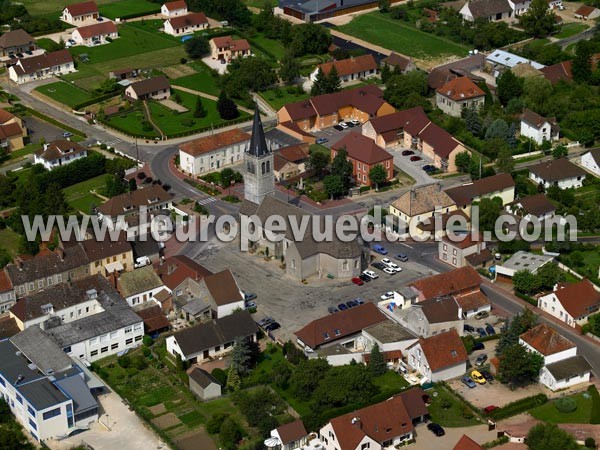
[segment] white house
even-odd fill
[[[173,1],[164,3],[161,7],[161,14],[164,16],[169,18],[179,16],[186,15],[188,12],[188,8],[186,2],[182,0]]]
[[[211,306],[214,318],[222,318],[232,314],[236,311],[245,308],[244,295],[239,287],[235,278],[230,270],[226,269],[218,273],[207,275],[198,282],[198,286],[196,294],[196,298]]]
[[[117,282],[117,287],[120,293],[130,306],[136,306],[153,300],[157,305],[161,304],[155,299],[155,295],[159,293],[164,288],[164,284],[160,278],[156,273],[152,265],[150,265],[128,272],[122,273]]]
[[[106,20],[101,22],[86,26],[79,27],[74,30],[72,34],[72,38],[76,43],[78,45],[92,46],[105,44],[119,37],[117,28],[114,22]]]
[[[181,169],[190,174],[196,176],[221,169],[232,164],[238,163],[243,160],[243,154],[250,141],[250,135],[239,129],[235,128],[230,130],[216,133],[187,142],[179,146],[180,164]]]
[[[459,12],[464,21],[472,22],[478,19],[484,19],[490,21],[497,21],[513,17],[514,13],[513,7],[509,1],[510,0],[478,0],[474,1],[467,1]]]
[[[543,296],[538,299],[538,307],[572,327],[585,325],[588,321],[588,317],[600,310],[600,294],[589,280],[585,279],[575,283],[558,284],[552,293]]]
[[[585,20],[591,20],[600,17],[600,10],[593,6],[585,5],[581,5],[574,13],[574,17],[578,19]]]
[[[542,193],[537,194],[520,198],[509,204],[505,208],[507,212],[520,216],[527,220],[531,220],[535,217],[541,222],[551,219],[555,215],[556,208],[552,202]]]
[[[546,365],[541,369],[539,381],[553,391],[563,390],[575,385],[589,382],[592,370],[591,365],[583,356],[578,355]]]
[[[375,77],[378,75],[378,65],[372,54],[368,54],[341,60],[336,60],[319,65],[310,75],[310,80],[314,82],[317,78],[317,75],[320,69],[327,76],[334,66],[338,74],[339,78],[342,83],[348,82],[353,80],[364,79]]]
[[[560,159],[543,162],[529,167],[529,178],[538,185],[542,185],[546,189],[556,185],[559,189],[579,188],[583,186],[583,181],[586,177],[586,172],[581,168],[572,163],[567,158],[560,158]]]
[[[88,1],[86,2],[78,3],[69,5],[64,8],[61,15],[61,20],[75,26],[80,26],[88,23],[92,23],[100,17],[97,5],[94,1]]]
[[[593,173],[597,176],[600,176],[600,149],[596,148],[589,151],[582,155],[581,160],[581,165],[589,171]]]
[[[293,450],[301,448],[308,444],[308,434],[302,421],[299,419],[283,425],[271,431],[270,434],[271,438],[277,439],[281,450]]]
[[[44,144],[43,148],[34,153],[34,164],[42,164],[46,169],[51,170],[57,167],[71,163],[88,155],[86,148],[74,142],[67,140],[60,140]]]
[[[423,377],[423,382],[433,382],[446,380],[458,377],[465,373],[467,368],[468,355],[456,329],[450,329],[452,330],[426,338],[420,338],[419,341],[407,349],[407,361],[410,368],[415,371]]]
[[[205,14],[201,12],[197,12],[195,13],[191,13],[184,15],[178,15],[173,17],[169,17],[164,23],[163,28],[165,33],[174,36],[181,36],[191,34],[197,31],[209,28],[209,23]]]
[[[538,144],[541,144],[545,141],[558,141],[560,132],[560,127],[554,117],[550,118],[546,118],[526,108],[521,117],[520,128],[521,137],[522,136],[532,139]]]
[[[18,84],[26,83],[31,81],[43,79],[58,75],[68,74],[76,71],[73,58],[67,49],[53,52],[27,58],[20,58],[15,65],[11,66],[8,70],[10,80]]]
[[[484,106],[485,102],[485,92],[468,77],[456,77],[446,83],[436,91],[436,106],[441,109],[445,113],[455,117],[461,117],[462,111],[467,108],[478,110]]]
[[[125,93],[126,96],[134,100],[162,100],[170,98],[170,84],[168,80],[165,76],[159,76],[132,83],[126,88]]]

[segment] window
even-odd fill
[[[97,337],[94,337],[90,339],[89,342],[90,345],[95,345],[97,342]]]
[[[33,430],[37,431],[37,426],[35,422],[31,419],[29,419],[29,424]]]
[[[64,348],[63,351],[68,354],[69,353],[71,353],[71,346],[68,346]]]
[[[111,340],[117,338],[118,336],[118,331],[114,331],[116,332],[111,332],[110,334],[110,338]]]
[[[98,355],[98,350],[94,350],[89,354],[93,357]]]
[[[3,377],[1,375],[0,377],[0,384],[5,387],[6,385]]]
[[[58,283],[62,282],[62,274],[58,274],[57,277],[57,281]]]
[[[131,333],[132,331],[132,327],[127,327],[129,328],[125,328],[125,333],[128,334],[126,333]]]
[[[100,342],[104,342],[108,341],[109,335],[107,334],[100,336]]]
[[[117,349],[119,345],[118,343],[115,343],[111,345],[111,350],[113,350]]]
[[[133,339],[131,338],[130,338],[126,340],[126,345],[131,345],[133,343]]]
[[[30,282],[29,285],[29,291],[33,291],[35,287],[33,282]]]
[[[38,280],[38,289],[40,289],[44,287],[44,281],[42,280]]]
[[[140,336],[136,336],[135,339],[136,342],[141,341],[143,337],[142,335],[138,335]]]
[[[48,286],[52,285],[52,279],[53,278],[49,277],[47,279],[47,284]]]
[[[58,416],[62,413],[61,412],[60,408],[57,408],[43,413],[43,420],[47,420],[54,417]]]
[[[105,353],[108,352],[108,346],[104,347],[101,348],[101,353]]]
[[[141,330],[143,325],[140,323],[134,325],[134,330],[137,331]]]
[[[328,332],[325,332],[323,335],[325,340],[326,340],[330,339],[330,336]]]
[[[31,406],[28,406],[27,409],[28,413],[32,416],[35,417],[35,412]]]

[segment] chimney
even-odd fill
[[[56,249],[56,253],[57,253],[62,263],[63,260],[64,262],[65,253],[63,249],[59,247],[59,248]]]
[[[14,260],[15,264],[19,270],[22,270],[23,264],[23,262],[20,256],[15,256]]]
[[[439,180],[436,184],[438,189],[438,191],[439,193],[442,189],[441,181],[440,183]]]
[[[412,201],[416,200],[416,191],[413,187],[410,192],[411,200]]]

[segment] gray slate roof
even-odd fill
[[[156,273],[152,264],[129,272],[122,273],[118,281],[119,291],[123,297],[127,298],[127,297],[147,291],[158,287],[163,286],[162,280],[160,278]]]
[[[58,379],[53,383],[56,385],[63,391],[68,393],[69,397],[73,400],[74,405],[74,413],[77,414],[97,408],[98,404],[90,392],[90,389],[82,377],[78,371],[78,373]]]
[[[38,326],[32,326],[9,339],[24,355],[44,373],[49,374],[59,372],[70,368],[74,363],[55,342]]]
[[[214,383],[220,386],[220,384],[214,377],[204,370],[197,367],[189,374],[189,377],[197,383],[203,388],[205,388]]]
[[[573,357],[549,364],[546,367],[556,380],[558,381],[584,374],[593,370],[589,362],[582,356],[578,355]]]
[[[512,9],[508,1],[509,0],[476,0],[468,3],[469,9],[475,19],[480,18],[486,18],[501,13],[506,13],[513,10]]]

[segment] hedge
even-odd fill
[[[52,118],[29,107],[24,108],[31,114],[47,122],[73,134],[87,139],[87,135],[83,132],[62,123],[53,118]]]
[[[538,394],[534,396],[524,398],[508,404],[501,408],[495,410],[490,413],[490,417],[495,420],[499,420],[508,418],[524,412],[538,406],[540,406],[548,402],[548,397],[544,394]]]
[[[591,424],[600,424],[600,395],[595,385],[591,385],[588,387],[588,391],[591,396],[592,400],[592,407],[590,421]]]
[[[271,52],[259,44],[251,38],[248,38],[249,41],[251,45],[252,46],[259,49],[260,51],[264,53],[275,61],[278,61],[278,58]]]
[[[87,106],[89,106],[110,99],[119,95],[121,94],[117,91],[114,92],[101,95],[80,103],[76,104],[72,106],[72,110],[76,111]]]
[[[526,301],[533,306],[538,306],[538,302],[533,298],[525,294],[519,293],[520,292],[515,292],[515,295],[519,298]]]

